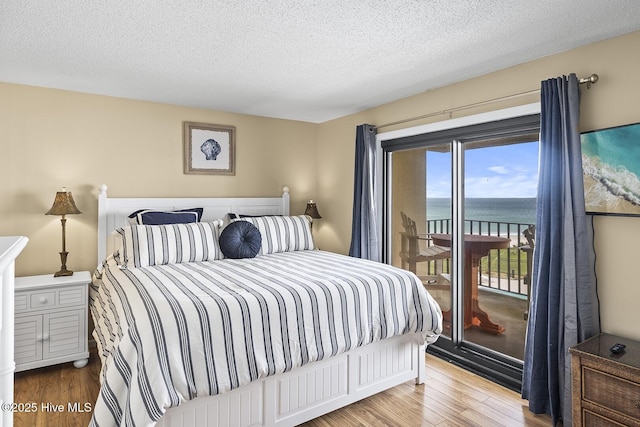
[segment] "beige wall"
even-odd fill
[[[97,263],[97,189],[103,183],[108,185],[110,195],[117,197],[142,196],[175,196],[226,197],[279,196],[284,185],[291,188],[291,213],[303,213],[306,201],[316,196],[316,124],[280,120],[94,95],[0,83],[0,235],[25,235],[31,240],[15,265],[17,275],[45,274],[57,271],[60,266],[61,232],[60,217],[43,215],[51,206],[56,192],[64,185],[71,191],[82,214],[67,216],[68,269],[93,271]],[[183,175],[182,126],[183,120],[236,126],[236,176]]]
[[[597,72],[601,80],[588,91],[583,85],[581,107],[581,131],[603,128],[640,121],[638,73],[640,69],[640,56],[637,52],[640,41],[640,32],[630,34],[591,45],[434,90],[356,114],[321,124],[318,129],[318,202],[326,219],[315,228],[321,248],[344,253],[348,251],[350,237],[355,127],[363,123],[379,125],[425,114],[523,92],[539,88],[541,80],[575,72],[580,78]],[[640,237],[640,218],[599,216],[594,221],[597,261],[597,271],[603,331],[640,339],[640,311],[637,306],[640,296],[640,263],[636,262],[637,242]],[[539,101],[539,95],[518,98],[453,114],[452,118]],[[383,132],[448,119],[447,115],[382,129]]]

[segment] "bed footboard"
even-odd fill
[[[157,425],[165,427],[209,426],[294,426],[330,412],[377,393],[413,379],[420,385],[425,379],[425,346],[420,334],[410,334],[380,341],[325,360],[307,365],[289,372],[266,378],[221,395],[198,398],[175,408],[170,408]]]

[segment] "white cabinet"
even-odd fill
[[[74,365],[79,368],[86,366],[89,357],[87,332],[88,308],[88,286],[91,281],[90,272],[85,271],[64,277],[55,277],[48,275],[21,277],[15,279],[15,339],[14,343],[16,371],[20,371],[60,363],[74,361]]]

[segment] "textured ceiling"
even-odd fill
[[[0,5],[0,81],[265,116],[316,122],[329,120],[441,86],[640,29],[640,2],[636,0],[314,0],[249,0],[229,1],[181,0],[57,0],[44,3],[30,0],[1,0]]]

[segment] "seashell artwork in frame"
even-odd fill
[[[184,166],[184,174],[235,175],[235,127],[232,126],[191,122],[183,122]]]

